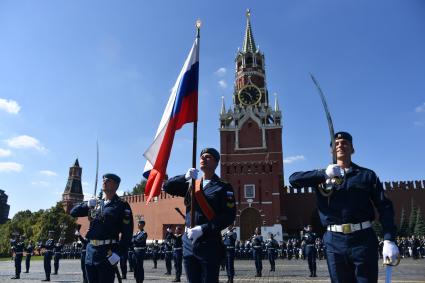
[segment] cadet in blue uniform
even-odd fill
[[[30,241],[25,249],[26,255],[25,263],[26,267],[26,271],[23,273],[29,273],[31,257],[32,256],[34,251],[34,247],[31,241]]]
[[[306,187],[315,187],[317,204],[322,225],[328,229],[324,237],[326,249],[328,268],[332,282],[377,282],[378,274],[378,242],[370,223],[375,219],[374,207],[379,213],[379,220],[383,227],[384,239],[384,258],[388,257],[391,263],[396,263],[398,255],[398,249],[394,242],[396,230],[394,224],[394,215],[392,203],[384,194],[382,184],[373,170],[361,167],[351,161],[351,156],[354,152],[352,137],[348,132],[340,132],[335,134],[335,144],[337,163],[329,165],[326,170],[316,170],[304,172],[297,172],[291,175],[289,179],[291,185],[297,188]],[[333,184],[333,193],[328,197],[322,188],[327,184]],[[342,179],[342,183],[338,184],[337,179]]]
[[[53,275],[57,275],[58,274],[59,266],[59,262],[62,256],[62,251],[64,244],[64,238],[60,238],[58,242],[58,243],[55,244],[53,252],[54,252],[54,271]]]
[[[262,275],[262,270],[263,266],[262,265],[262,251],[264,242],[261,233],[261,228],[257,227],[255,229],[255,233],[251,240],[251,242],[253,250],[253,256],[255,263],[256,270],[256,274],[255,277],[261,277]]]
[[[183,254],[182,229],[180,226],[176,226],[174,235],[172,235],[173,249],[173,254],[174,266],[176,274],[175,275],[175,279],[171,282],[181,282],[182,266],[182,260]]]
[[[139,231],[134,234],[132,239],[132,243],[134,247],[134,276],[136,280],[137,283],[140,283],[144,281],[144,266],[143,266],[145,254],[146,254],[146,246],[147,234],[144,230],[145,222],[142,218],[138,221],[138,225]]]
[[[173,250],[172,243],[173,233],[172,235],[171,228],[169,227],[167,227],[167,232],[166,232],[164,248],[165,253],[165,257],[166,273],[163,275],[171,275],[172,263]]]
[[[131,240],[133,228],[133,218],[130,206],[127,202],[123,201],[116,193],[120,183],[120,178],[114,174],[105,174],[103,177],[103,183],[102,188],[104,199],[98,200],[94,198],[77,205],[71,210],[70,214],[75,217],[79,217],[90,216],[90,225],[86,236],[89,241],[87,245],[85,261],[88,283],[107,283],[114,282],[115,274],[117,271],[120,253],[127,250]]]
[[[88,241],[86,238],[81,235],[79,230],[78,229],[75,233],[75,235],[81,243],[81,247],[80,264],[81,268],[83,277],[83,283],[87,283],[88,282],[86,272],[85,266],[86,250],[88,242]]]
[[[186,213],[186,232],[183,236],[183,258],[187,279],[190,283],[214,283],[218,282],[219,272],[219,266],[221,259],[224,255],[224,248],[222,242],[221,231],[234,222],[236,215],[236,209],[233,189],[231,185],[223,181],[214,173],[220,159],[220,154],[214,148],[207,148],[201,151],[200,168],[204,174],[203,179],[197,182],[197,187],[195,195],[194,212],[196,226],[191,228],[190,218],[191,200],[188,180],[197,179],[198,170],[194,168],[190,168],[186,174],[169,179],[164,185],[164,190],[170,194],[185,197]]]
[[[128,248],[128,254],[129,268],[129,272],[134,272],[134,248],[132,242]]]
[[[152,257],[154,265],[153,268],[156,269],[157,267],[157,262],[159,258],[160,247],[158,241],[159,240],[155,240],[152,248]]]
[[[274,236],[271,232],[270,237],[271,238],[266,241],[266,247],[268,258],[270,265],[271,266],[270,271],[274,272],[275,270],[275,260],[277,256],[277,250],[279,247],[279,246],[278,242],[274,239]]]
[[[303,240],[305,244],[305,253],[307,258],[309,270],[310,272],[310,277],[317,277],[316,272],[316,255],[317,257],[316,248],[316,239],[318,238],[317,234],[313,232],[312,225],[307,225],[306,231],[304,232],[302,241]]]
[[[53,238],[54,234],[54,230],[53,232],[52,230],[48,232],[48,240],[43,244],[40,246],[45,249],[44,250],[43,258],[44,264],[44,268],[46,277],[43,281],[50,281],[51,267],[51,260],[53,256],[53,251],[55,244],[55,242]]]
[[[20,279],[21,267],[22,260],[24,247],[23,236],[19,236],[19,234],[16,234],[16,239],[11,241],[11,242],[13,253],[14,251],[15,276],[10,279]]]
[[[128,254],[128,250],[124,250],[121,252],[120,261],[120,267],[121,271],[122,279],[127,279],[127,266]]]
[[[233,283],[234,275],[235,275],[234,268],[235,248],[235,244],[237,239],[237,235],[235,231],[232,223],[228,228],[227,232],[223,235],[223,244],[225,245],[226,249],[226,270],[228,278],[228,279],[227,283]]]

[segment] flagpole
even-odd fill
[[[190,185],[191,195],[190,226],[192,228],[196,226],[196,223],[194,210],[195,194],[195,179],[191,179],[191,187]],[[196,119],[193,124],[193,138],[192,159],[192,168],[196,168],[197,148],[197,119]],[[196,22],[196,38],[198,39],[198,43],[199,45],[200,33],[201,21],[198,19]]]

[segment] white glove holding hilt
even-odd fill
[[[399,260],[400,255],[399,254],[399,250],[397,246],[393,241],[385,240],[384,239],[383,252],[383,260],[384,264],[391,265],[397,265]]]
[[[190,168],[185,175],[185,178],[188,182],[191,179],[195,179],[195,181],[198,177],[198,174],[199,170],[195,168]]]
[[[112,254],[108,256],[108,260],[111,265],[114,266],[118,264],[120,260],[120,258],[117,253],[112,252]]]
[[[88,204],[87,204],[89,208],[93,208],[96,207],[97,201],[97,199],[93,197],[94,198],[92,198],[88,200]]]
[[[325,172],[328,177],[328,178],[332,179],[333,178],[343,177],[344,170],[343,172],[343,170],[339,165],[335,164],[331,164],[329,165],[328,165]]]
[[[76,236],[80,236],[80,232],[78,231],[79,230],[75,231],[74,235]]]
[[[202,227],[198,225],[192,228],[188,228],[187,231],[187,235],[189,239],[191,239],[193,244],[195,243],[197,239],[203,235]]]

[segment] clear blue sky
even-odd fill
[[[374,169],[383,181],[425,179],[425,2],[421,0],[401,1],[340,0],[242,1],[82,1],[10,1],[0,1],[0,186],[9,196],[12,217],[19,210],[49,208],[60,199],[66,185],[69,169],[77,156],[83,169],[83,187],[86,194],[93,193],[97,136],[100,144],[100,173],[114,172],[122,177],[121,191],[129,190],[141,180],[145,160],[142,155],[153,138],[172,87],[194,40],[196,18],[202,19],[200,63],[199,110],[199,149],[206,146],[219,147],[218,117],[222,95],[230,106],[233,89],[235,55],[243,40],[246,8],[251,8],[254,39],[266,56],[267,83],[270,94],[277,93],[283,114],[283,150],[285,161],[285,180],[294,171],[325,167],[330,160],[327,124],[318,94],[308,75],[311,71],[320,82],[328,101],[336,129],[350,131],[354,137],[355,154],[352,159],[360,165]],[[191,124],[177,134],[167,173],[171,175],[185,172],[191,163]]]

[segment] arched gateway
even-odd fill
[[[254,208],[246,208],[241,212],[240,217],[240,237],[241,241],[243,241],[250,240],[254,233],[255,228],[257,227],[261,227],[261,218],[260,214],[258,210]]]

